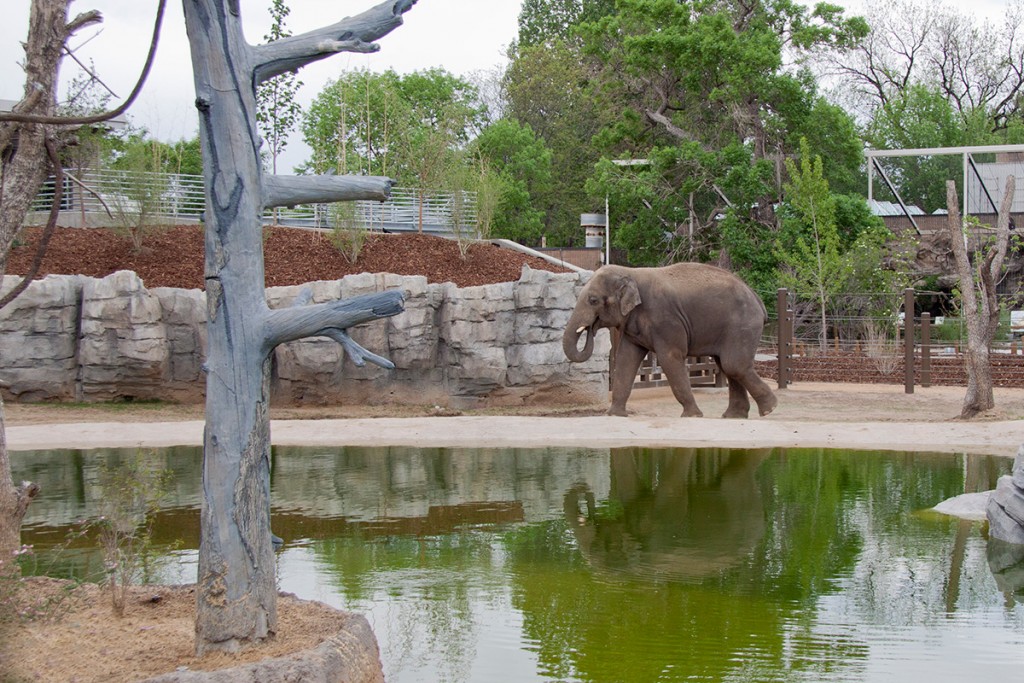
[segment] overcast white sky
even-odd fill
[[[400,74],[440,66],[459,76],[505,64],[505,49],[516,36],[521,0],[420,0],[405,16],[405,24],[380,40],[381,51],[371,55],[343,53],[301,69],[300,78],[305,84],[298,97],[306,105],[327,81],[348,70],[365,67],[379,71],[394,67]],[[191,137],[196,129],[191,64],[180,0],[169,0],[156,61],[143,93],[128,114],[131,120],[164,141]],[[84,29],[71,44],[86,44],[75,53],[84,61],[92,60],[99,75],[122,99],[131,91],[143,63],[152,29],[156,0],[76,0],[71,7],[72,15],[96,8],[106,17],[99,29]],[[4,0],[4,18],[0,25],[0,98],[16,100],[22,98],[23,74],[17,63],[24,57],[20,45],[27,32],[30,0]],[[294,34],[329,24],[378,4],[379,0],[289,0],[288,27]],[[240,0],[249,42],[260,42],[269,28],[268,0]],[[303,161],[308,153],[297,130],[291,137],[285,156],[279,162],[285,169]],[[1010,0],[971,0],[971,8],[977,17],[999,17]],[[65,60],[61,77],[67,81],[78,69],[70,60]],[[856,11],[863,7],[863,0],[831,0]],[[799,0],[811,6],[816,0]]]
[[[371,55],[342,53],[303,68],[299,73],[304,85],[298,98],[306,105],[327,81],[348,70],[365,67],[379,72],[392,67],[401,74],[440,66],[459,76],[505,64],[505,48],[515,39],[521,0],[420,0],[404,17],[405,23],[379,41],[380,51]],[[155,64],[142,93],[128,114],[133,123],[143,126],[160,139],[169,140],[191,137],[197,129],[190,55],[185,31],[181,0],[168,0]],[[121,99],[129,94],[142,67],[149,44],[157,0],[76,0],[71,7],[71,16],[96,8],[105,16],[99,29],[84,29],[72,42],[73,46],[88,43],[75,53],[84,61],[92,60],[99,75]],[[3,19],[0,23],[0,99],[19,100],[23,94],[24,76],[18,64],[23,58],[21,44],[27,33],[30,0],[4,0]],[[327,25],[376,5],[381,0],[289,0],[288,28],[295,34]],[[248,42],[261,43],[270,26],[269,0],[240,0]],[[302,162],[307,154],[297,130],[291,137],[286,156],[278,162],[286,168]],[[62,81],[67,81],[79,68],[67,58],[62,65]]]

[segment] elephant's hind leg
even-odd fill
[[[729,392],[729,404],[722,416],[724,418],[746,418],[749,416],[750,404],[749,396],[747,391],[739,380],[730,377],[728,378]]]
[[[734,402],[734,383],[739,385],[737,391],[749,392],[750,397],[757,403],[759,415],[764,416],[772,412],[777,405],[778,401],[774,393],[768,385],[758,376],[750,362],[740,363],[730,359],[721,359],[720,366],[729,379],[730,391],[730,405],[723,417],[747,417],[749,406],[749,400],[744,397],[747,406],[742,415],[733,414]]]
[[[745,373],[743,381],[744,385],[757,403],[759,411],[759,415],[764,416],[770,414],[778,404],[778,400],[771,388],[757,375],[755,371],[751,368]]]

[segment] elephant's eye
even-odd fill
[[[594,296],[590,296],[588,299],[588,303],[595,306],[599,304],[600,303],[600,299],[598,297]]]

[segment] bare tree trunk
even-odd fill
[[[0,123],[0,225],[0,278],[4,274],[7,255],[14,240],[21,230],[24,218],[49,170],[45,141],[52,133],[53,125],[5,121]],[[68,0],[33,0],[30,12],[29,34],[24,48],[26,53],[24,64],[26,83],[23,99],[13,107],[13,112],[21,114],[54,115],[61,51],[68,36],[80,26],[100,20],[97,14],[81,15],[71,24],[67,23]]]
[[[234,650],[273,635],[277,627],[275,570],[269,521],[270,489],[269,356],[278,344],[310,336],[328,336],[343,344],[347,355],[359,365],[365,359],[390,368],[393,364],[356,346],[344,331],[352,325],[396,314],[402,310],[402,293],[390,292],[332,303],[270,311],[265,302],[261,220],[263,208],[301,203],[387,198],[392,182],[386,178],[264,176],[259,153],[255,91],[261,81],[341,51],[374,51],[373,41],[399,26],[412,0],[391,0],[326,28],[256,46],[245,43],[237,0],[184,0],[185,20],[191,48],[206,189],[205,270],[207,297],[207,386],[196,630],[197,655],[213,650]]]
[[[29,506],[40,490],[35,483],[25,481],[16,485],[13,480],[9,456],[6,445],[3,402],[0,396],[0,582],[20,573],[16,560],[16,555],[21,545],[21,524]]]
[[[47,145],[53,130],[53,125],[5,121],[0,123],[0,281],[5,273],[6,260],[13,242],[21,230],[25,216],[51,167],[47,157]],[[23,99],[13,107],[14,114],[53,115],[55,107],[59,65],[65,41],[77,29],[102,19],[97,12],[80,14],[72,22],[67,21],[68,0],[33,0],[30,11],[29,31],[25,47],[26,84]],[[0,564],[0,571],[16,570],[12,554],[20,548],[20,526],[29,505],[38,492],[38,487],[30,482],[14,483],[6,445],[3,406],[0,398]]]
[[[966,419],[974,417],[980,413],[991,409],[995,407],[993,387],[991,376],[989,349],[986,344],[970,331],[970,326],[968,326],[968,344],[964,354],[964,361],[968,379],[966,392],[960,417]]]
[[[965,367],[968,377],[968,384],[960,418],[968,419],[995,406],[989,352],[989,349],[998,328],[999,310],[996,298],[996,291],[1008,245],[1010,211],[1015,191],[1015,178],[1011,175],[1007,178],[1004,198],[998,214],[995,244],[983,249],[979,246],[976,256],[978,279],[974,277],[967,251],[966,238],[959,210],[959,202],[954,181],[947,181],[948,230],[960,280],[962,312],[967,324],[968,341],[965,353]]]

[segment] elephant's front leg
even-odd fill
[[[625,407],[632,390],[639,367],[647,353],[647,349],[640,347],[623,336],[615,351],[612,379],[612,402],[608,411],[608,415],[623,416],[627,415]]]
[[[657,356],[662,369],[668,380],[674,396],[683,407],[682,417],[703,417],[703,413],[699,408],[694,398],[691,387],[688,370],[686,366],[686,353],[680,350],[673,349]]]

